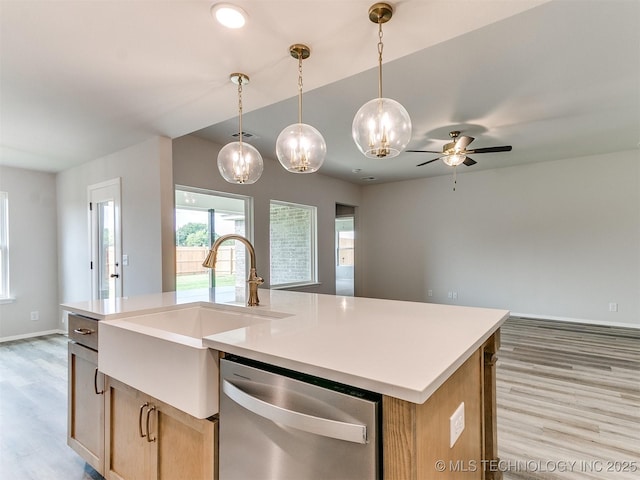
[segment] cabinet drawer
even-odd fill
[[[95,350],[98,350],[98,320],[80,316],[75,314],[69,314],[68,317],[69,327],[68,334],[70,339],[80,344]]]

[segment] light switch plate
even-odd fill
[[[462,402],[450,418],[450,448],[452,448],[463,431],[465,427],[464,406],[464,402]]]

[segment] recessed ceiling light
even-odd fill
[[[243,27],[246,23],[247,15],[245,11],[239,7],[228,3],[218,3],[211,6],[211,13],[220,24],[228,28],[235,29]]]

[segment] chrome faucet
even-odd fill
[[[249,293],[248,306],[259,306],[259,301],[257,289],[264,281],[263,278],[256,275],[256,259],[255,250],[252,244],[243,236],[235,234],[228,234],[220,237],[215,241],[202,265],[207,268],[215,269],[218,249],[221,244],[228,240],[237,240],[245,244],[250,256],[250,270],[249,277],[247,281],[249,285]]]

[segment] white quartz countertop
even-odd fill
[[[422,403],[498,329],[510,314],[507,310],[456,306],[260,289],[260,307],[246,307],[242,301],[219,302],[211,291],[174,292],[110,300],[63,304],[62,309],[106,321],[130,316],[198,305],[205,306],[215,303],[219,308],[243,310],[269,317],[268,321],[205,337],[202,343],[211,348],[373,391],[415,403]]]

